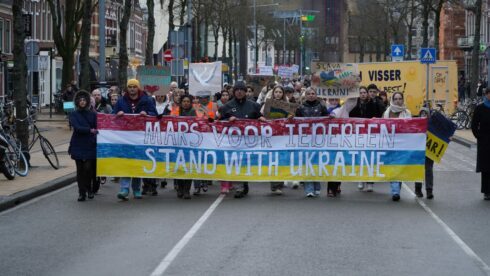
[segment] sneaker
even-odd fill
[[[246,194],[242,191],[236,191],[234,197],[235,198],[243,198],[245,195]]]
[[[486,193],[485,195],[484,193],[484,200],[490,200],[490,193]]]
[[[316,191],[314,191],[314,195],[317,196],[318,196],[322,193],[318,190]]]
[[[87,197],[90,199],[93,199],[95,195],[93,192],[89,192]]]
[[[157,196],[158,194],[157,189],[156,191],[156,187],[151,193],[152,196]]]
[[[128,200],[129,198],[128,199],[129,193],[129,189],[124,188],[123,187],[117,195],[117,199],[118,198],[122,200]]]
[[[364,185],[365,187],[364,183],[360,182],[359,184],[358,182],[358,190],[360,191],[364,190]]]
[[[298,181],[293,181],[292,184],[291,188],[294,189],[298,189],[300,185]]]
[[[366,191],[369,192],[373,192],[373,184],[368,184],[366,185],[367,187]]]
[[[133,191],[134,198],[137,199],[142,199],[142,195],[141,191],[137,190],[138,191]]]
[[[200,195],[200,192],[201,188],[195,188],[193,194],[194,195]]]
[[[396,194],[392,196],[392,200],[395,201],[399,201],[400,199],[400,195]]]
[[[77,201],[82,202],[86,200],[86,199],[85,195],[79,195],[78,199],[77,200]]]
[[[315,195],[314,193],[308,193],[307,192],[306,197],[310,197],[309,198],[316,196]]]
[[[282,195],[283,193],[281,189],[276,189],[276,190],[272,192],[276,195]]]

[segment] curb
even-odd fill
[[[474,142],[469,140],[455,135],[454,137],[453,135],[452,141],[454,141],[454,142],[467,147],[470,148],[476,148],[477,144]]]
[[[0,212],[11,208],[37,197],[69,185],[76,181],[76,173],[70,173],[70,174],[54,179],[35,187],[22,191],[6,197],[0,201]]]

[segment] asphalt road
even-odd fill
[[[212,186],[209,192],[189,201],[178,200],[171,189],[159,189],[159,196],[121,202],[116,199],[117,184],[109,183],[104,185],[95,200],[82,203],[76,202],[77,191],[74,185],[0,214],[0,275],[150,275],[166,257],[164,275],[442,275],[490,275],[490,271],[484,271],[485,264],[490,264],[490,202],[483,201],[480,192],[480,176],[473,172],[475,151],[452,143],[441,165],[435,166],[435,200],[423,200],[430,211],[424,210],[407,190],[402,190],[402,200],[396,203],[391,201],[388,184],[375,184],[375,193],[358,192],[355,183],[343,183],[341,198],[325,198],[325,190],[320,198],[305,198],[301,190],[286,189],[283,196],[270,196],[269,184],[253,183],[248,198],[237,200],[229,196],[217,201],[219,186]],[[218,204],[204,221],[197,222],[213,203]]]

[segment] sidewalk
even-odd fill
[[[67,152],[69,140],[71,136],[71,132],[68,127],[68,122],[64,115],[53,114],[52,118],[49,117],[49,110],[38,115],[36,124],[41,132],[53,145],[58,156],[60,167],[58,170],[53,169],[43,154],[38,141],[31,151],[31,167],[27,176],[25,177],[16,176],[14,180],[7,180],[0,172],[0,211],[7,209],[41,195],[71,184],[76,180],[75,175],[75,163],[70,157]]]
[[[455,142],[468,147],[471,148],[476,147],[476,142],[477,144],[476,138],[474,137],[472,132],[471,129],[465,129],[463,130],[457,130],[454,136],[453,137],[453,142]]]

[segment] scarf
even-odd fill
[[[485,107],[490,108],[490,100],[486,97],[484,97],[484,101],[483,102],[484,106],[487,106]]]
[[[404,105],[400,106],[396,105],[394,105],[394,101],[393,98],[395,94],[394,93],[391,97],[390,105],[389,107],[390,111],[394,113],[398,113],[402,112],[406,110],[406,106]]]

